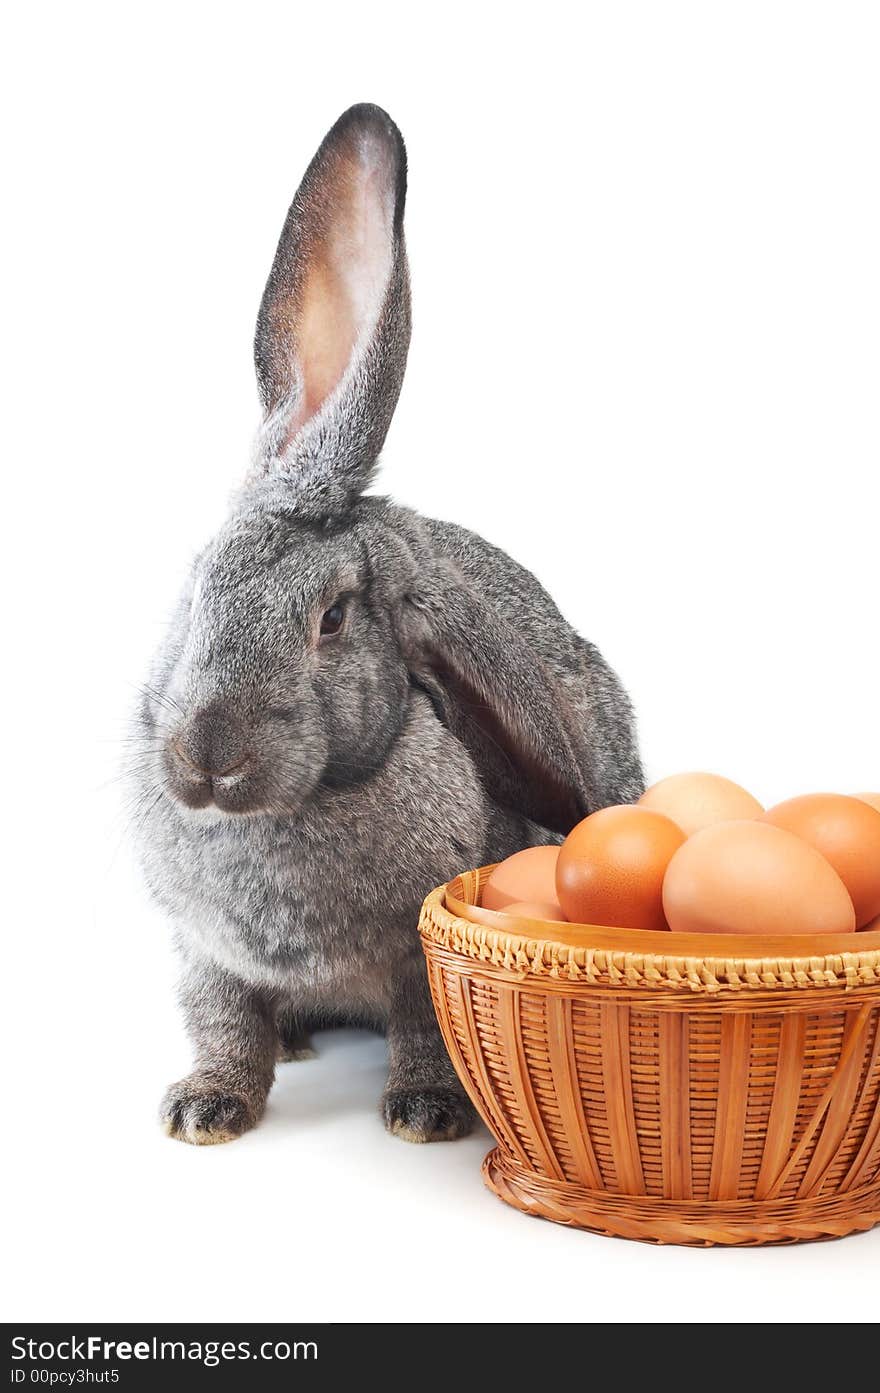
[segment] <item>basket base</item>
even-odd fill
[[[589,1190],[572,1183],[554,1181],[526,1169],[496,1148],[485,1157],[482,1169],[487,1186],[505,1202],[526,1213],[600,1234],[654,1243],[693,1246],[738,1245],[753,1246],[823,1240],[868,1230],[880,1222],[880,1184],[826,1197],[769,1201],[684,1201],[632,1196]]]

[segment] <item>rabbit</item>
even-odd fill
[[[346,110],[321,143],[289,210],[260,308],[254,358],[264,414],[249,472],[220,531],[196,559],[136,710],[138,851],[151,893],[171,918],[182,963],[181,1003],[196,1056],[192,1073],[167,1089],[160,1116],[170,1136],[198,1145],[238,1138],[262,1117],[278,1060],[309,1057],[311,1031],[344,1023],[385,1033],[389,1067],[380,1110],[389,1132],[414,1143],[456,1138],[468,1133],[476,1116],[446,1053],[433,1010],[416,926],[424,894],[463,869],[499,860],[526,846],[557,843],[579,819],[604,805],[635,800],[644,789],[631,705],[618,679],[596,650],[570,628],[537,580],[508,556],[462,526],[425,518],[383,497],[367,494],[402,384],[410,336],[410,295],[403,226],[407,157],[400,132],[385,111],[366,103]]]

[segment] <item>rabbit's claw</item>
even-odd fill
[[[283,1020],[279,1025],[279,1037],[278,1060],[282,1062],[297,1062],[311,1060],[317,1058],[317,1053],[313,1046],[308,1031],[294,1026],[287,1026]]]
[[[278,1058],[280,1062],[302,1062],[315,1059],[319,1056],[306,1035],[301,1042],[281,1042]]]
[[[467,1135],[472,1129],[476,1120],[473,1107],[462,1093],[448,1088],[424,1089],[413,1090],[389,1090],[383,1095],[382,1112],[386,1128],[392,1134],[406,1141],[417,1143],[452,1140]]]
[[[196,1145],[213,1145],[236,1139],[255,1124],[257,1118],[253,1106],[244,1095],[226,1091],[191,1077],[171,1086],[163,1099],[160,1116],[166,1134],[173,1138]]]

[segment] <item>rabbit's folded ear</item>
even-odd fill
[[[442,567],[408,599],[403,624],[403,643],[414,683],[426,689],[441,717],[471,752],[488,792],[496,801],[550,829],[564,834],[599,805],[591,774],[593,762],[586,735],[568,697],[563,672],[551,670],[520,633],[468,587],[453,569]]]
[[[257,472],[275,475],[292,485],[297,511],[306,516],[325,516],[344,511],[369,481],[390,423],[403,378],[410,335],[409,285],[403,230],[407,157],[400,132],[385,111],[367,104],[350,107],[328,133],[311,163],[289,210],[260,308],[255,339],[255,363],[265,416],[257,448]]]

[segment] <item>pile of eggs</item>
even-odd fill
[[[880,794],[813,794],[792,798],[767,810],[741,786],[712,773],[674,775],[652,786],[635,805],[608,806],[576,825],[562,845],[527,848],[497,866],[483,886],[482,907],[524,918],[595,925],[693,933],[764,934],[841,934],[880,926]]]

